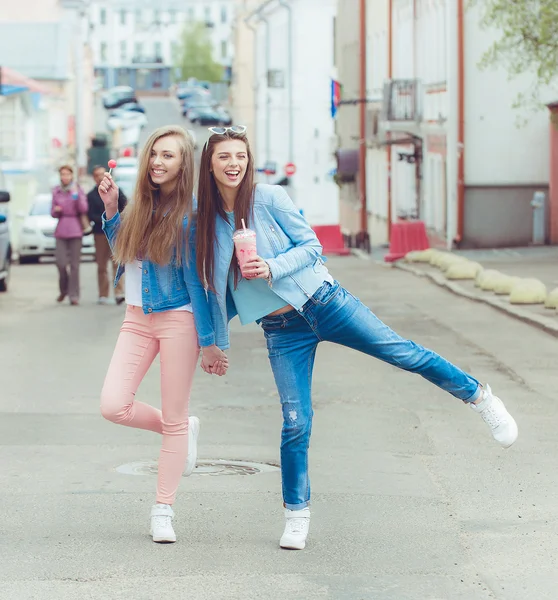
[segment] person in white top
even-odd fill
[[[151,535],[154,542],[175,542],[177,537],[172,525],[174,514],[172,507],[182,475],[189,475],[195,468],[199,420],[195,417],[188,418],[189,396],[201,346],[203,350],[202,367],[207,372],[224,375],[228,366],[227,356],[215,344],[215,336],[206,293],[198,277],[195,266],[194,228],[191,221],[194,173],[193,143],[190,137],[181,127],[158,128],[147,141],[141,156],[137,184],[133,199],[120,216],[117,208],[118,188],[107,172],[99,186],[99,193],[104,203],[103,227],[118,266],[115,285],[125,269],[126,274],[125,289],[126,313],[101,394],[101,412],[106,419],[122,425],[153,431],[163,435],[159,460],[156,501],[151,511]],[[136,399],[137,388],[158,353],[161,361],[161,410]]]

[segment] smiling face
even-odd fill
[[[154,144],[151,153],[149,163],[149,175],[153,183],[163,188],[169,189],[173,187],[180,173],[182,162],[181,148],[178,140],[176,136],[166,136],[158,139]]]
[[[246,145],[243,140],[233,139],[216,143],[211,160],[211,169],[215,178],[218,188],[231,189],[237,189],[240,185],[245,175],[248,164],[248,154]]]

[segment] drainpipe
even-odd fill
[[[288,157],[290,162],[294,163],[294,135],[293,90],[293,30],[292,7],[286,0],[279,0],[279,4],[287,10],[288,14],[288,97],[288,108],[289,140],[289,152]]]
[[[249,21],[249,17],[244,19],[245,24],[253,32],[253,67],[254,71],[253,76],[253,114],[254,122],[253,120],[254,130],[256,129],[256,120],[258,101],[258,92],[259,88],[258,77],[258,63],[257,56],[258,58],[257,43],[257,27],[253,26]],[[254,141],[254,154],[257,154],[257,136],[254,135],[253,139]]]
[[[464,149],[465,134],[464,127],[464,85],[465,81],[464,64],[464,4],[463,0],[457,0],[457,62],[458,84],[458,105],[457,109],[458,121],[457,144],[458,157],[457,176],[457,230],[456,243],[459,244],[463,241],[464,227],[465,196]]]
[[[387,154],[388,185],[387,194],[387,235],[388,243],[391,239],[392,213],[392,147],[389,143],[386,150]],[[393,0],[388,0],[388,72],[387,76],[389,81],[391,82],[393,77],[393,63],[392,59],[393,49]],[[391,134],[387,132],[385,140],[389,142],[391,138]],[[391,102],[391,97],[389,97],[387,102]]]
[[[271,129],[270,106],[270,102],[271,100],[269,90],[269,85],[266,79],[265,118],[265,148],[266,164],[271,161]],[[266,30],[265,33],[265,45],[266,43],[265,52],[265,70],[264,77],[268,77],[270,65],[270,28],[268,19],[266,17],[259,15],[259,19],[265,23]]]
[[[458,218],[459,213],[458,188],[459,134],[459,92],[458,57],[459,53],[458,48],[459,44],[458,35],[458,17],[457,4],[455,0],[447,0],[446,7],[448,17],[446,34],[447,38],[448,57],[447,61],[448,69],[446,81],[447,89],[447,95],[448,117],[446,123],[446,228],[446,246],[449,251],[458,235]]]
[[[366,104],[365,100],[367,96],[366,59],[366,0],[360,0],[359,17],[359,52],[360,56],[359,75],[360,98],[359,109],[359,191],[361,202],[360,227],[359,236],[362,248],[368,248],[367,205],[366,182]]]

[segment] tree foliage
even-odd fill
[[[180,80],[186,80],[191,77],[204,81],[217,82],[222,81],[223,67],[213,59],[213,47],[206,24],[199,22],[195,22],[186,25],[182,33],[181,39],[174,58],[175,66],[178,71]]]
[[[472,0],[471,4],[478,6],[481,13],[481,25],[499,32],[499,37],[483,55],[480,66],[486,68],[492,66],[504,66],[511,78],[526,74],[532,77],[532,86],[517,97],[515,107],[540,105],[541,100],[540,93],[542,87],[558,84],[558,0]]]

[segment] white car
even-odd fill
[[[139,161],[137,157],[121,157],[117,159],[117,166],[113,171],[113,178],[117,186],[122,189],[129,202],[132,198],[137,178]]]
[[[134,111],[122,110],[113,111],[107,121],[107,126],[109,130],[113,131],[119,128],[123,130],[133,128],[144,128],[147,124],[147,117],[142,113]]]
[[[23,224],[19,234],[18,247],[19,260],[20,264],[37,263],[42,256],[54,256],[56,244],[54,233],[58,220],[51,216],[52,194],[41,194],[36,196],[28,215],[18,213],[18,217],[24,218]],[[82,255],[93,255],[95,252],[93,235],[83,236]]]

